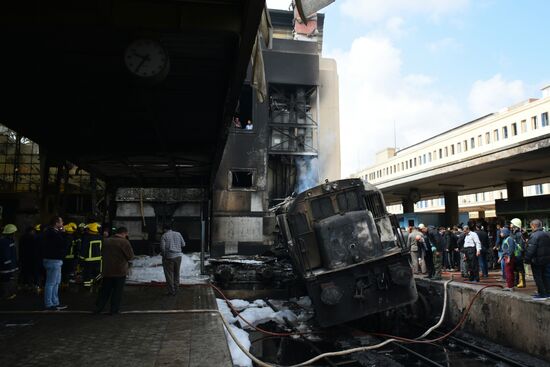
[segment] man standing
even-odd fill
[[[176,295],[179,285],[181,261],[183,255],[182,248],[185,247],[185,242],[181,234],[177,231],[173,231],[170,225],[164,225],[164,233],[161,238],[160,246],[160,250],[162,258],[162,262],[166,280],[167,290],[168,288],[167,295]]]
[[[52,220],[49,227],[44,230],[42,251],[43,257],[43,265],[46,271],[46,279],[44,289],[44,305],[47,310],[62,310],[68,307],[60,304],[58,296],[58,289],[61,282],[61,270],[63,262],[67,252],[67,245],[64,236],[63,218],[56,216]]]
[[[488,277],[488,267],[487,258],[489,254],[489,250],[490,246],[488,234],[483,230],[482,230],[480,225],[476,225],[475,230],[481,244],[481,252],[479,256],[479,263],[483,277]]]
[[[80,246],[79,257],[83,269],[82,274],[82,279],[84,287],[90,287],[94,284],[95,278],[101,273],[102,259],[102,245],[103,236],[99,234],[101,226],[95,222],[87,224],[84,228],[85,232],[82,237]]]
[[[434,273],[433,253],[431,244],[427,235],[429,229],[425,225],[421,223],[418,228],[421,232],[423,236],[423,259],[426,265],[427,274],[424,278],[429,278],[433,277]]]
[[[8,224],[4,227],[0,241],[0,299],[6,299],[10,300],[16,298],[16,274],[18,270],[18,265],[17,261],[16,248],[14,236],[17,231],[17,227],[12,224]]]
[[[539,293],[533,296],[533,300],[543,300],[550,299],[550,235],[542,230],[542,223],[539,219],[535,219],[530,222],[530,224],[532,231],[529,240],[525,256],[525,262],[531,265],[534,279]]]
[[[479,267],[478,258],[481,253],[481,244],[479,239],[476,233],[471,231],[468,226],[463,226],[464,236],[464,256],[468,272],[469,281],[479,282]]]
[[[119,227],[114,235],[104,240],[102,251],[102,257],[103,265],[101,274],[103,278],[96,303],[96,308],[95,313],[101,313],[110,297],[110,315],[119,313],[120,304],[123,290],[128,270],[128,261],[134,257],[134,253],[130,243],[127,239],[128,231],[125,227]]]
[[[421,265],[420,268],[421,272],[424,273],[426,272],[426,268],[422,258],[423,238],[420,232],[416,228],[412,227],[412,230],[408,237],[407,242],[407,246],[410,250],[411,260],[414,275],[419,273],[419,265]]]
[[[429,254],[426,258],[431,258],[427,264],[429,269],[429,275],[428,277],[434,280],[441,280],[442,264],[442,249],[443,251],[442,239],[437,229],[433,226],[426,227],[422,224],[420,224],[419,227],[427,240],[426,248],[428,248]]]
[[[518,218],[513,218],[511,221],[511,234],[516,243],[515,260],[514,267],[515,279],[515,283],[518,288],[523,288],[526,286],[525,271],[524,261],[523,259],[525,251],[525,241],[523,237],[522,228],[522,221]]]

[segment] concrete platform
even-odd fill
[[[527,280],[527,288],[519,289],[515,288],[511,293],[496,287],[484,289],[474,302],[462,329],[467,332],[481,336],[495,342],[536,356],[550,362],[550,347],[548,343],[550,332],[550,300],[542,301],[533,301],[531,295],[537,292],[533,280]],[[487,278],[481,278],[480,283],[471,283],[463,280],[459,272],[449,272],[443,273],[443,281],[435,281],[418,276],[416,281],[419,292],[431,307],[431,313],[434,318],[438,317],[443,304],[443,285],[445,280],[453,276],[453,282],[449,283],[448,292],[447,316],[445,320],[448,325],[453,326],[458,323],[468,305],[478,290],[487,285],[496,285],[505,286],[504,282],[500,280],[500,271],[492,271]]]
[[[120,315],[94,315],[88,312],[94,308],[95,294],[73,290],[60,293],[61,302],[69,306],[69,310],[50,313],[41,312],[41,297],[30,293],[20,293],[14,301],[3,301],[0,305],[0,343],[2,350],[0,357],[0,365],[4,367],[15,366],[115,366],[119,367],[142,366],[233,366],[221,320],[217,313],[207,310],[218,310],[212,288],[202,285],[182,287],[177,296],[166,296],[164,287],[125,286]]]

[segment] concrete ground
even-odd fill
[[[95,315],[88,312],[93,310],[96,295],[76,288],[62,292],[60,296],[61,302],[69,306],[67,311],[43,313],[41,298],[35,294],[22,292],[13,301],[3,301],[0,305],[0,343],[2,350],[0,357],[0,366],[6,367],[13,366],[118,366],[232,366],[231,358],[220,318],[216,313],[207,310],[217,310],[215,298],[211,288],[203,285],[182,287],[177,296],[166,296],[163,287],[125,286],[120,315]],[[145,311],[174,311],[179,312],[186,310],[193,313],[149,313]],[[206,312],[197,312],[188,310],[206,310]]]

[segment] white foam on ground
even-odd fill
[[[290,331],[287,324],[287,320],[297,330],[301,332],[311,332],[311,328],[304,322],[312,316],[311,301],[307,296],[293,301],[302,307],[298,310],[298,315],[286,306],[287,301],[279,300],[270,300],[268,301],[281,311],[274,312],[272,308],[268,306],[266,302],[262,300],[257,300],[250,302],[239,299],[229,300],[234,308],[240,310],[240,315],[254,326],[256,326],[270,321],[274,321]],[[231,329],[237,337],[240,343],[249,351],[251,344],[248,333],[245,329],[254,329],[240,318],[233,315],[231,310],[224,300],[217,299],[218,308],[224,317],[231,325]],[[231,355],[235,366],[252,366],[252,361],[240,350],[226,330],[225,330]],[[318,336],[312,334],[304,336],[311,340],[319,340]]]
[[[130,283],[140,283],[165,282],[165,278],[162,263],[162,258],[160,255],[154,256],[150,256],[140,255],[131,261],[132,265],[129,270],[129,274],[127,280]],[[197,253],[183,254],[180,270],[180,283],[185,284],[204,283],[204,276],[200,276],[200,254]]]
[[[234,366],[243,367],[252,367],[252,362],[250,358],[239,348],[224,326],[224,330],[226,334],[226,338],[228,342],[229,349],[231,354]],[[236,337],[239,342],[245,349],[250,350],[251,343],[249,338],[249,334],[245,331],[233,325],[230,325],[231,330]]]
[[[261,324],[265,323],[274,319],[275,317],[275,312],[269,307],[264,307],[260,308],[247,308],[239,314],[251,324],[255,326]],[[242,328],[251,329],[253,328],[241,319],[241,318],[237,319]]]

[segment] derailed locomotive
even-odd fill
[[[344,179],[323,184],[303,192],[279,206],[276,211],[279,228],[297,274],[304,282],[316,313],[317,322],[324,327],[331,326],[416,302],[417,294],[409,259],[409,250],[405,245],[395,218],[387,213],[382,193],[375,187],[358,179]]]

